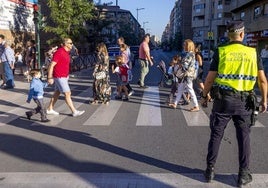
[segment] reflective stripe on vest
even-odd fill
[[[219,47],[219,58],[218,75],[215,81],[221,88],[237,90],[238,91],[249,91],[253,89],[256,82],[257,75],[258,71],[257,62],[257,58],[256,49],[239,44],[231,44],[223,47]]]

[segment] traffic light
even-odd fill
[[[39,28],[41,28],[45,26],[45,23],[46,17],[43,16],[40,12],[40,7],[41,9],[40,5],[36,4],[33,4],[33,16],[34,16],[33,20],[35,24],[39,26]]]
[[[33,16],[34,16],[33,20],[35,24],[38,24],[39,22],[40,13],[39,10],[39,5],[38,4],[34,4],[33,7]]]

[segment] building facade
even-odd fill
[[[232,8],[231,12],[233,13],[234,20],[242,20],[245,22],[245,26],[246,34],[245,43],[250,46],[258,48],[258,52],[263,48],[265,44],[268,44],[268,0],[255,1],[243,0],[238,0],[233,2],[232,2],[231,6]]]
[[[175,39],[176,35],[180,35],[182,38],[182,40],[190,38],[191,39],[193,34],[192,29],[192,19],[188,19],[192,17],[192,2],[190,1],[180,0],[176,0],[175,3],[174,7],[170,13],[169,22],[165,28],[165,30],[162,35],[161,42],[168,42]]]

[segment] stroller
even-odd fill
[[[169,74],[167,72],[166,66],[164,61],[162,59],[157,66],[157,67],[161,72],[162,73],[160,82],[158,83],[159,87],[171,87],[173,81]]]

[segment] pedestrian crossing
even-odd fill
[[[163,113],[167,113],[171,116],[178,115],[180,111],[184,117],[185,122],[179,122],[189,127],[204,127],[209,126],[209,117],[201,107],[199,112],[189,112],[189,105],[183,106],[179,106],[175,113],[171,113],[175,109],[163,110],[163,93],[158,86],[152,87],[142,90],[142,96],[133,96],[130,100],[135,100],[135,103],[139,103],[139,109],[137,115],[134,113],[136,117],[136,122],[135,126],[146,126],[148,127],[153,126],[163,126],[167,123],[162,120]],[[73,95],[72,97],[74,104],[77,109],[82,109],[86,111],[85,115],[87,118],[80,125],[87,126],[110,126],[122,107],[129,102],[117,100],[111,100],[109,105],[92,105],[88,104],[88,100],[92,94],[92,87],[82,87],[87,89],[81,89],[81,86],[72,86],[71,88]],[[8,109],[7,111],[3,111],[0,114],[0,126],[8,125],[8,123],[21,117],[25,117],[25,111],[34,108],[35,104],[33,102],[30,104],[26,103],[27,94],[22,92],[14,95],[10,98],[6,97],[6,101],[0,103],[0,109]],[[60,115],[48,115],[48,117],[51,121],[47,123],[43,123],[38,121],[34,121],[29,125],[33,126],[38,125],[57,126],[65,120],[71,117],[71,111],[63,100],[65,99],[60,100],[57,102],[54,110],[60,112]],[[52,90],[44,99],[48,103],[53,92]],[[8,105],[13,103],[16,100],[16,107],[12,108],[7,108]],[[255,127],[266,127],[259,121],[257,121]],[[88,114],[88,108],[93,108],[92,113]],[[131,115],[131,107],[128,110]]]
[[[155,87],[149,87],[149,88],[145,90],[143,95],[139,111],[138,117],[136,123],[137,126],[162,126],[163,122],[162,121],[161,110],[160,105],[160,101],[159,88]]]

